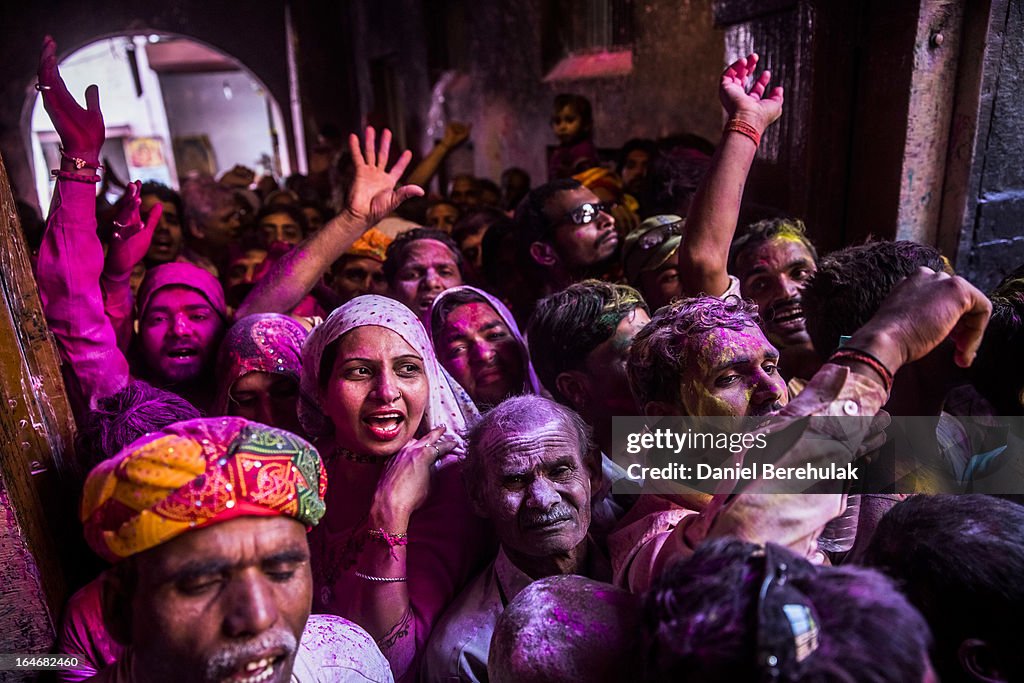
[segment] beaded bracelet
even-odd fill
[[[759,146],[761,138],[761,133],[752,125],[742,120],[733,118],[728,121],[724,129],[727,132],[731,131],[739,133],[747,137],[753,141],[755,146]]]
[[[408,577],[382,577],[367,575],[357,571],[354,573],[358,578],[375,583],[389,583],[406,582]]]
[[[397,556],[394,550],[395,546],[404,546],[408,545],[408,537],[407,533],[390,533],[382,528],[368,530],[367,534],[370,539],[387,544],[390,550],[391,557],[397,560]]]
[[[883,386],[887,394],[890,392],[894,379],[893,373],[877,358],[868,352],[858,349],[844,346],[831,355],[830,361],[845,359],[862,363],[866,365],[876,372],[883,379]]]
[[[93,175],[79,174],[55,169],[50,172],[52,176],[59,179],[79,182],[92,183],[98,183],[102,179],[97,175]]]

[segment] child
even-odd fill
[[[560,94],[554,98],[554,113],[551,121],[553,130],[559,141],[549,160],[549,180],[571,177],[575,174],[599,164],[597,150],[592,141],[593,129],[593,120],[590,102],[583,96],[571,94]]]

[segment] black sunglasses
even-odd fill
[[[819,631],[817,615],[808,599],[795,587],[788,585],[789,568],[785,558],[780,557],[775,548],[769,545],[753,554],[750,559],[759,558],[764,560],[764,573],[758,594],[757,611],[757,663],[764,681],[788,680],[795,666],[819,647]]]
[[[601,212],[610,213],[615,204],[610,202],[596,203],[587,202],[566,214],[566,218],[576,225],[585,225],[591,223]]]

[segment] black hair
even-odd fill
[[[594,280],[585,280],[553,294],[538,302],[528,324],[529,351],[538,378],[557,401],[567,404],[569,400],[558,391],[556,379],[562,372],[582,368],[590,352],[613,335],[620,322],[636,308],[649,311],[639,292],[631,287]]]
[[[1019,648],[1022,631],[1020,616],[1024,601],[1024,508],[1012,502],[981,494],[914,496],[892,507],[878,525],[864,555],[865,564],[878,568],[896,580],[911,602],[926,617],[935,638],[934,663],[942,681],[976,680],[962,672],[957,653],[963,640],[978,638],[1004,654],[1013,653]],[[1020,680],[1024,670],[1004,671],[1007,680]],[[1000,665],[1007,665],[1012,656],[1000,658]]]
[[[586,139],[591,137],[593,133],[593,115],[591,103],[586,97],[576,94],[563,93],[555,96],[553,104],[554,114],[556,114],[566,107],[573,109],[579,115],[581,123],[580,131],[578,139]]]
[[[461,275],[465,277],[462,254],[457,245],[448,234],[443,231],[432,228],[420,227],[399,234],[388,247],[382,269],[389,286],[394,284],[398,272],[404,264],[409,249],[417,240],[433,240],[444,244],[452,253]]]
[[[816,351],[823,359],[829,356],[838,348],[841,335],[850,335],[869,321],[898,283],[922,266],[941,272],[946,266],[938,249],[909,241],[876,241],[842,249],[820,259],[817,270],[803,290],[801,296],[806,318],[806,328]]]

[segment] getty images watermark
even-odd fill
[[[870,493],[966,492],[1024,494],[1024,420],[1018,417],[975,420],[970,418],[932,417],[891,418],[886,416],[838,416],[747,418],[624,417],[613,420],[613,449],[609,455],[617,468],[615,492],[664,494],[699,493]]]

